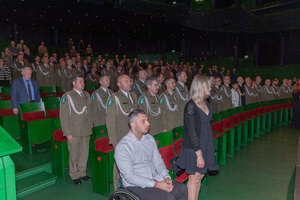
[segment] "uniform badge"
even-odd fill
[[[145,103],[145,99],[144,98],[140,98],[139,100],[139,104],[143,105]]]
[[[108,102],[108,106],[111,106],[113,103],[113,99],[109,99]]]
[[[61,101],[61,102],[63,105],[66,101],[66,97],[63,97]]]
[[[160,104],[163,104],[164,100],[163,98],[160,98]]]
[[[221,86],[220,91],[223,91],[223,87],[222,88]]]
[[[133,91],[134,90],[136,89],[136,85],[134,84],[132,87]]]
[[[94,93],[91,98],[93,100],[95,100],[96,97]]]

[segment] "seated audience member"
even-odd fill
[[[128,122],[130,129],[128,133],[118,143],[115,150],[115,160],[119,170],[120,171],[121,181],[124,187],[128,190],[134,193],[142,199],[147,200],[159,199],[160,200],[187,200],[188,196],[187,187],[183,184],[171,180],[165,165],[158,150],[155,139],[149,134],[146,133],[149,131],[149,124],[147,116],[143,110],[137,109],[131,112],[128,117]]]
[[[31,80],[32,70],[30,67],[24,67],[21,72],[22,76],[21,78],[15,79],[12,83],[10,94],[11,98],[11,102],[14,114],[17,115],[19,114],[20,106],[20,104],[28,103],[33,102],[39,102],[40,100],[39,86],[37,81],[32,79]]]

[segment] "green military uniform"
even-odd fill
[[[161,104],[162,116],[163,126],[167,131],[171,131],[174,128],[179,126],[179,118],[178,120],[179,114],[178,115],[179,110],[178,108],[179,98],[175,91],[171,94],[170,92],[166,91],[162,93],[161,98],[163,99],[163,103]]]
[[[9,66],[8,67],[12,68],[13,64],[13,56],[10,54],[8,54],[4,52],[2,53],[2,57],[4,61],[5,66]]]
[[[100,88],[94,91],[91,98],[92,100],[92,118],[94,126],[104,125],[106,120],[106,109],[107,101],[109,97],[113,92],[107,88],[105,92],[105,89],[101,87]]]
[[[262,102],[262,93],[263,89],[261,85],[257,83],[256,84],[254,88],[255,89],[257,94],[256,101],[258,102]]]
[[[251,104],[256,102],[257,93],[254,88],[250,85],[245,84],[244,86],[245,90],[245,98],[246,104]]]
[[[50,87],[54,86],[54,68],[53,68],[48,64],[40,64],[37,70],[37,72],[36,77],[40,87]]]
[[[290,98],[290,96],[289,87],[286,85],[282,84],[280,88],[281,92],[280,90],[281,98],[282,99]]]
[[[222,111],[223,105],[223,98],[220,90],[217,86],[213,86],[211,91],[210,98],[210,104],[211,112],[213,113],[217,113],[221,111]]]
[[[224,84],[224,85],[221,86],[220,90],[222,95],[223,101],[223,110],[227,110],[233,107],[232,104],[232,96],[231,89],[229,85]]]
[[[289,91],[289,95],[288,98],[292,98],[293,96],[294,87],[291,85],[288,86]]]
[[[29,66],[28,62],[25,60],[22,62],[20,62],[17,60],[16,59],[13,65],[13,79],[17,79],[21,77],[23,75],[21,74],[22,68],[27,67]]]
[[[115,93],[111,95],[107,102],[106,117],[106,125],[108,133],[109,139],[109,143],[112,144],[118,143],[121,138],[127,134],[129,130],[128,123],[128,116],[131,111],[137,108],[137,99],[136,95],[132,92],[127,93],[128,97],[125,95],[123,91],[119,90]],[[117,188],[117,182],[118,184],[120,178],[119,175],[116,165],[114,165],[113,175],[114,185],[115,191]]]
[[[101,75],[104,76],[104,75],[109,77],[110,79],[110,86],[113,91],[116,91],[117,89],[117,78],[116,74],[112,68],[109,69],[109,70],[106,68],[102,70]]]
[[[262,101],[269,101],[274,99],[272,87],[271,89],[271,86],[264,85],[263,87],[262,94]]]
[[[98,86],[99,84],[99,75],[96,73],[92,73],[92,72],[88,74],[86,80],[86,85]]]
[[[163,84],[159,84],[158,96],[159,95],[161,95],[165,90],[165,85]]]
[[[92,133],[92,120],[90,115],[91,109],[91,102],[89,93],[83,91],[81,95],[79,94],[74,89],[64,94],[61,100],[60,107],[60,118],[62,130],[64,136],[72,135],[72,143],[68,142],[69,156],[69,171],[70,177],[74,180],[86,176],[86,166],[88,158],[89,150],[89,146],[90,136]]]
[[[35,62],[31,64],[32,72],[32,79],[36,79],[36,76],[38,68],[40,64],[39,62]]]
[[[190,99],[189,94],[189,92],[186,86],[183,86],[185,85],[178,82],[176,84],[176,89],[175,89],[177,94],[179,97],[178,109],[179,111],[178,110],[179,118],[179,124],[180,126],[183,125],[184,111],[185,106],[186,102]]]
[[[164,100],[157,95],[151,95],[149,91],[146,92],[146,93],[139,98],[138,103],[139,108],[143,109],[146,113],[148,117],[148,120],[150,124],[150,129],[149,133],[152,135],[155,135],[164,131],[165,129],[165,127],[163,127],[162,119],[161,106]]]
[[[67,68],[69,67],[62,69],[62,86],[64,91],[70,91],[72,88],[72,84],[71,80],[72,76],[72,68]]]
[[[55,86],[62,87],[63,87],[63,77],[62,70],[60,65],[57,65],[56,69],[55,70],[54,77],[55,75]]]
[[[134,85],[133,86],[133,92],[135,92],[135,94],[136,94],[138,98],[142,95],[145,94],[145,93],[147,90],[145,83],[143,82],[139,79],[137,80],[136,80]]]
[[[276,99],[280,99],[281,93],[280,95],[280,90],[279,86],[275,85],[273,85],[271,86],[273,93],[273,98]]]

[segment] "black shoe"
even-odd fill
[[[217,170],[211,170],[213,171],[208,171],[208,174],[211,176],[215,176],[219,174],[219,171]]]
[[[92,179],[92,178],[88,176],[85,176],[80,178],[83,180],[86,181],[91,181]]]
[[[74,184],[79,185],[81,184],[81,179],[80,178],[78,179],[74,179],[73,182]]]

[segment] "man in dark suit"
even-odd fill
[[[90,66],[88,66],[88,63],[86,59],[84,60],[83,61],[83,66],[82,64],[81,68],[84,72],[84,79],[86,84],[86,78],[89,73],[90,73],[90,68],[89,70]]]
[[[243,107],[246,103],[246,98],[245,96],[246,94],[244,86],[244,80],[242,76],[238,76],[237,78],[238,86],[240,90],[241,96],[241,104]]]
[[[37,81],[32,79],[31,80],[32,70],[30,67],[24,67],[21,72],[22,76],[21,78],[16,79],[12,82],[10,94],[11,98],[11,102],[13,110],[14,115],[18,115],[20,110],[20,104],[28,103],[33,102],[39,102],[40,100],[39,86]]]

